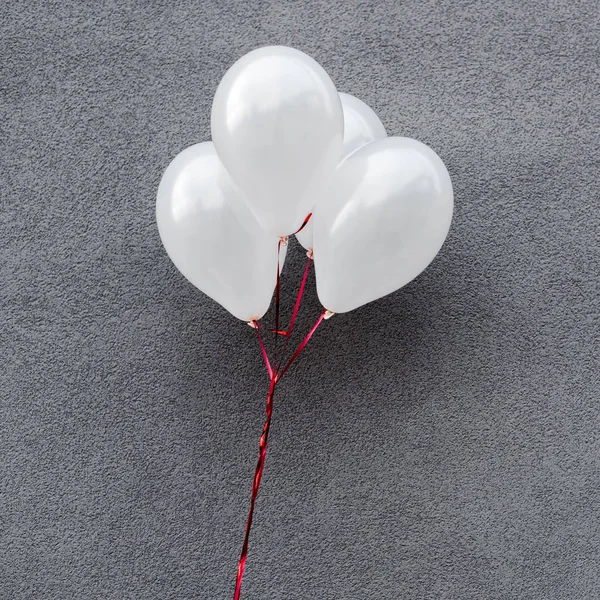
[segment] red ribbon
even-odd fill
[[[240,558],[238,564],[236,584],[234,600],[239,600],[241,592],[241,586],[247,558],[249,538],[252,523],[255,504],[262,477],[268,444],[268,437],[270,428],[273,404],[273,398],[277,379],[272,377],[267,398],[266,411],[266,418],[261,437],[259,441],[259,454],[254,477],[251,496],[251,502],[246,526],[246,530]]]
[[[288,328],[286,334],[285,332],[286,338],[282,354],[282,356],[286,356],[285,355],[288,345],[293,329],[296,318],[299,311],[300,306],[312,259],[309,255],[306,265],[301,283]]]
[[[275,313],[274,344],[274,364],[277,365],[277,357],[278,337],[279,327],[280,305],[280,252],[282,243],[282,239],[278,243],[278,253],[277,272],[275,294]]]
[[[292,364],[297,358],[326,316],[328,311],[325,309],[304,339],[294,353],[287,363],[275,376],[278,382],[288,370]]]
[[[255,329],[256,329],[260,347],[262,354],[270,379],[273,381],[274,375],[262,338],[259,327],[258,328],[258,323],[255,322]]]
[[[270,361],[260,332],[260,325],[255,320],[252,324],[256,330],[261,351],[269,375],[270,383],[266,406],[266,417],[259,443],[259,452],[252,486],[250,507],[246,525],[244,540],[240,557],[238,564],[234,600],[240,600],[242,581],[248,554],[249,540],[256,501],[258,495],[267,452],[270,427],[273,408],[273,398],[277,384],[301,353],[327,314],[326,309],[320,316],[293,354],[283,367],[277,364],[276,355],[274,362]],[[278,334],[284,334],[286,339],[282,353],[284,356],[300,306],[311,263],[311,257],[309,257],[303,276],[288,328],[284,331],[279,331],[279,304],[280,292],[279,259],[277,269],[277,279],[275,295],[275,351],[277,346]],[[299,231],[307,224],[311,216],[309,214]],[[278,253],[282,244],[280,240],[278,248]]]

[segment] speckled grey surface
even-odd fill
[[[596,599],[600,593],[599,273],[600,15],[595,1],[399,2],[18,2],[10,0],[0,11],[0,598],[93,600],[231,598],[267,386],[253,332],[195,290],[177,273],[161,247],[154,221],[154,195],[161,173],[178,150],[209,137],[210,100],[227,66],[248,50],[270,43],[292,44],[323,63],[340,90],[360,96],[379,113],[388,131],[426,141],[445,159],[455,185],[456,217],[447,243],[431,268],[399,293],[325,324],[280,390],[243,595],[245,599]],[[283,302],[290,304],[305,259],[295,245],[285,266]],[[311,280],[300,327],[306,328],[319,310]]]

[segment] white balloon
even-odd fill
[[[314,197],[332,175],[342,155],[343,121],[341,103],[333,82],[318,63],[300,51],[281,46],[269,46],[252,51],[241,58],[229,69],[218,86],[213,102],[211,120],[212,137],[217,151],[231,177],[243,192],[250,208],[265,229],[279,236],[291,234],[299,228],[314,204]]]
[[[351,154],[338,168],[326,193],[326,201],[317,203],[314,219],[314,256],[318,296],[323,306],[334,312],[343,313],[386,295],[404,286],[424,270],[438,253],[448,233],[453,213],[453,192],[450,177],[442,161],[436,153],[424,144],[408,138],[391,137],[368,144]]]
[[[359,99],[347,93],[338,93],[342,104],[344,121],[344,132],[342,156],[344,158],[354,151],[370,142],[387,137],[384,126],[374,111],[365,103]],[[313,219],[311,218],[307,224],[296,236],[304,248],[308,250],[313,247]],[[322,201],[328,201],[325,197]]]
[[[192,145],[177,155],[167,168],[160,183],[157,195],[156,215],[160,237],[169,256],[181,273],[194,285],[238,318],[247,321],[258,319],[267,311],[275,287],[277,267],[277,238],[265,232],[244,204],[240,192],[231,181],[211,142]]]
[[[378,116],[366,103],[356,97],[346,93],[339,93],[344,115],[344,134],[342,155],[345,157],[355,150],[373,141],[387,137],[385,128]]]

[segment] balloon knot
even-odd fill
[[[280,236],[280,238],[279,238],[282,244],[282,245],[287,246],[288,244],[289,236]]]
[[[312,260],[314,258],[313,253],[313,249],[311,248],[310,247],[306,253],[306,256],[310,259]]]
[[[326,310],[324,316],[322,317],[326,320],[330,319],[330,318],[336,314],[333,311],[327,310]]]

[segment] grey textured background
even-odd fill
[[[154,220],[154,196],[161,173],[178,150],[209,137],[210,102],[223,71],[247,50],[274,42],[305,50],[323,64],[340,90],[360,96],[379,113],[389,133],[416,137],[432,146],[446,162],[455,184],[456,212],[451,234],[439,257],[421,277],[390,297],[327,322],[280,390],[244,589],[244,598],[318,599],[594,599],[600,597],[599,271],[600,19],[596,0],[469,2],[418,0],[408,2],[195,2],[135,3],[3,2],[0,14],[1,219],[0,242],[0,598],[5,599],[229,599],[242,537],[267,385],[253,333],[195,290],[174,270],[160,244]],[[284,303],[290,302],[305,259],[297,246],[291,248],[284,279]],[[311,281],[300,327],[306,328],[319,311]]]

